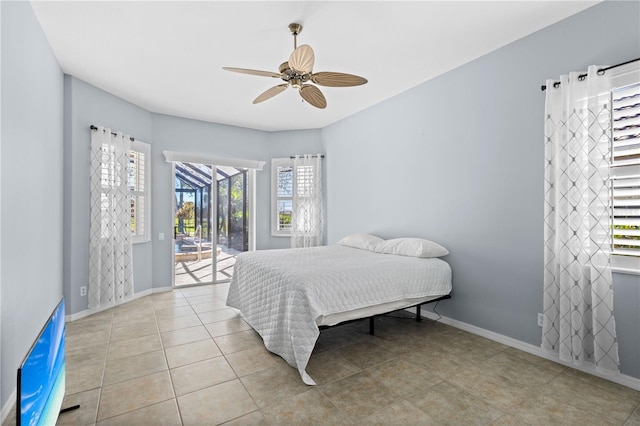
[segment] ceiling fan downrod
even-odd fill
[[[297,47],[297,36],[302,30],[302,25],[297,23],[290,23],[288,27],[292,34],[294,38],[294,51]]]

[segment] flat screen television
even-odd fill
[[[59,415],[65,391],[65,306],[63,298],[49,317],[18,370],[17,379],[17,403],[16,422],[17,426],[36,425],[55,425]]]

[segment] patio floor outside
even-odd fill
[[[176,287],[188,285],[210,283],[214,282],[213,275],[212,258],[207,258],[199,261],[181,261],[175,263],[175,281],[174,283]],[[242,253],[238,250],[232,249],[219,244],[221,250],[217,257],[215,282],[220,282],[229,281],[232,276],[237,254]]]

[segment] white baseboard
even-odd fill
[[[594,364],[586,364],[582,366],[577,366],[559,359],[559,357],[545,351],[541,348],[479,327],[453,319],[428,311],[422,310],[421,316],[432,320],[436,320],[442,323],[503,344],[518,349],[563,365],[619,384],[636,390],[640,390],[640,379],[619,373],[614,374],[602,372],[596,369]],[[414,313],[414,311],[407,311]]]
[[[2,407],[1,412],[0,419],[1,417],[1,423],[4,423],[14,407],[14,406],[16,402],[17,393],[16,395],[17,389],[16,391],[15,387],[4,406]]]
[[[114,307],[151,294],[164,292],[171,291],[173,287],[160,287],[158,288],[154,288],[136,293],[135,293],[131,299],[128,299],[124,302],[116,304],[112,304],[101,306],[100,308],[88,309],[69,315],[65,315],[65,322],[71,322],[88,316]]]

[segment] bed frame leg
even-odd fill
[[[373,336],[374,334],[374,317],[370,317],[369,320],[369,334]]]
[[[421,315],[421,305],[417,305],[416,308],[416,321],[419,322],[422,320]]]

